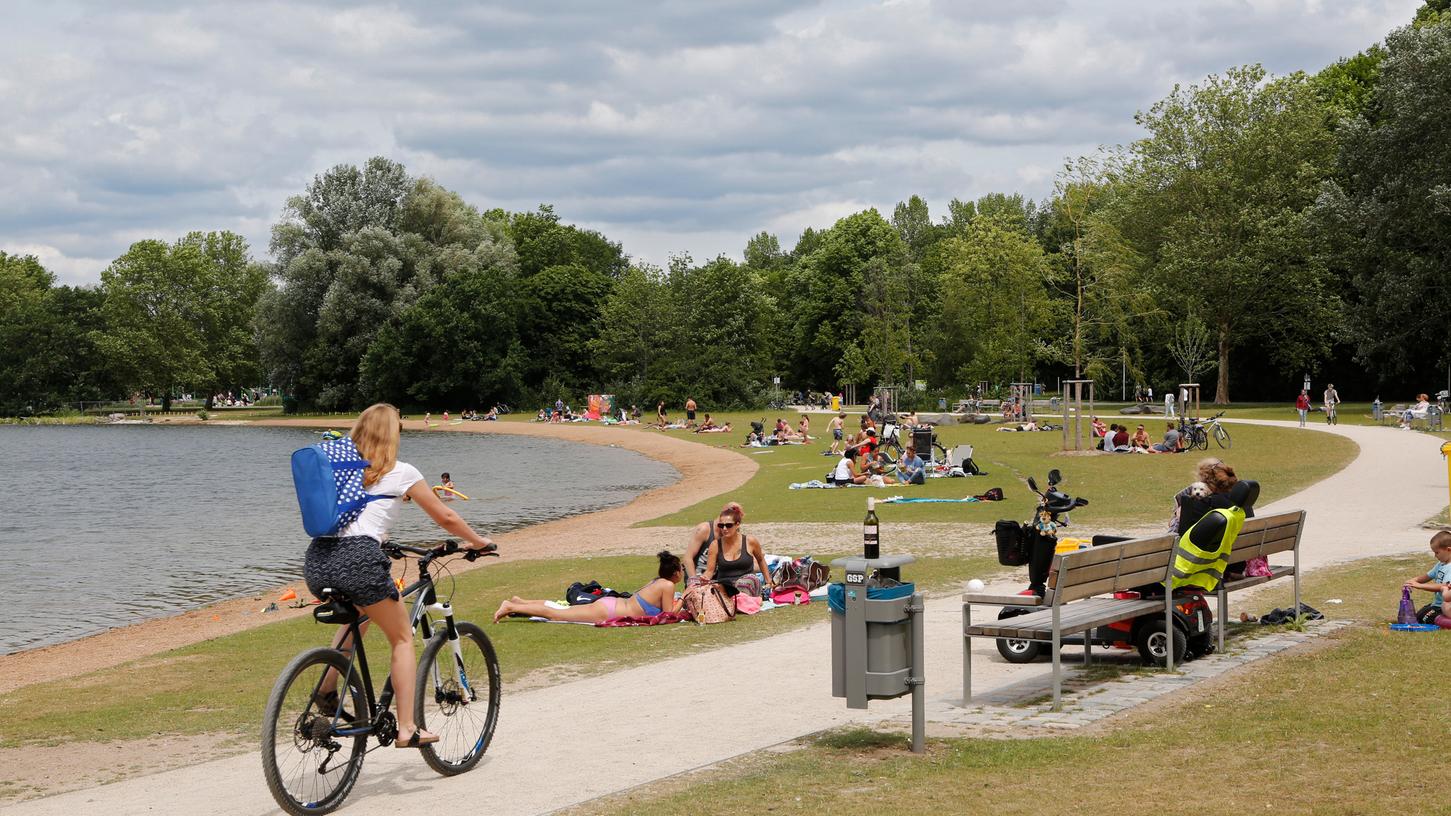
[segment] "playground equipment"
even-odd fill
[[[1029,422],[1032,418],[1032,406],[1034,387],[1034,383],[1010,382],[1009,391],[1009,403],[1014,406],[1021,406],[1021,415],[1015,418],[1023,422]]]
[[[1088,448],[1092,448],[1093,444],[1091,423],[1085,436],[1084,430],[1085,416],[1083,409],[1085,390],[1087,395],[1089,423],[1095,412],[1094,406],[1095,396],[1094,380],[1090,379],[1063,380],[1062,402],[1063,412],[1063,450],[1085,450],[1084,440],[1086,435]]]

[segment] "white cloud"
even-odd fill
[[[1249,61],[1275,71],[1312,70],[1368,46],[1411,17],[1420,0],[1202,0],[1180,3],[1068,0],[1025,3],[833,0],[610,4],[544,0],[525,5],[288,3],[32,2],[7,5],[7,50],[0,53],[0,246],[32,248],[64,281],[90,281],[136,237],[176,238],[190,229],[231,229],[245,234],[260,254],[283,201],[330,165],[388,154],[484,207],[528,208],[551,201],[564,218],[604,231],[638,258],[663,264],[670,253],[738,255],[749,235],[768,228],[789,245],[799,231],[871,205],[888,214],[895,202],[920,193],[941,216],[948,200],[1003,190],[1041,199],[1065,158],[1136,137],[1132,116],[1181,83]]]

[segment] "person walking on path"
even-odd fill
[[[1326,422],[1331,425],[1338,424],[1337,408],[1341,400],[1333,384],[1328,384],[1323,396],[1323,404],[1326,415]]]
[[[1171,418],[1175,417],[1175,399],[1172,391],[1169,391],[1164,394],[1165,414],[1166,418]]]
[[[686,427],[692,427],[695,423],[696,417],[697,405],[693,398],[688,398],[685,403],[684,407],[686,412],[686,416],[687,422]]]
[[[1299,427],[1303,428],[1306,427],[1307,417],[1310,406],[1310,401],[1307,390],[1302,389],[1296,400],[1296,406],[1299,416]]]

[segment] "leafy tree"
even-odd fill
[[[944,230],[933,224],[927,203],[921,197],[914,195],[905,202],[899,202],[894,210],[892,222],[902,240],[912,261],[920,263],[932,245],[941,239]]]
[[[1451,229],[1447,228],[1451,200],[1451,120],[1442,113],[1451,107],[1451,23],[1401,28],[1386,37],[1386,54],[1371,105],[1377,113],[1374,122],[1363,117],[1345,128],[1338,180],[1327,187],[1319,205],[1323,245],[1335,266],[1349,276],[1358,300],[1349,314],[1357,358],[1382,381],[1418,376],[1424,378],[1451,359],[1446,351],[1445,328],[1451,320],[1451,292],[1446,271],[1451,268]]]
[[[603,375],[615,393],[637,402],[664,399],[673,396],[678,356],[672,353],[681,325],[664,273],[656,267],[643,266],[632,268],[621,278],[601,308],[598,334],[590,340],[590,347]]]
[[[360,376],[363,391],[369,399],[435,406],[484,407],[500,402],[517,402],[523,394],[523,377],[527,352],[518,341],[518,313],[515,260],[510,246],[487,238],[471,251],[452,246],[439,263],[447,268],[440,283],[406,308],[398,321],[384,326],[362,357]]]
[[[554,375],[569,389],[597,387],[595,361],[588,341],[597,336],[602,308],[613,288],[614,281],[604,273],[578,264],[550,266],[522,280],[520,286],[520,343],[530,352],[526,378],[532,384]]]
[[[1283,369],[1300,369],[1325,352],[1335,327],[1339,308],[1326,268],[1314,252],[1310,213],[1318,188],[1328,175],[1334,146],[1324,109],[1310,80],[1301,74],[1270,80],[1258,65],[1210,77],[1203,85],[1179,88],[1136,119],[1150,134],[1130,148],[1112,224],[1144,260],[1149,283],[1159,298],[1202,316],[1216,334],[1218,376],[1214,401],[1226,404],[1230,398],[1231,350],[1248,345],[1262,350]]]
[[[179,389],[195,383],[209,383],[216,376],[207,359],[207,340],[204,330],[207,319],[205,299],[211,278],[208,259],[197,245],[180,243],[173,247],[156,240],[139,240],[102,272],[106,332],[97,334],[96,343],[126,387],[162,396],[164,410],[169,409],[170,399]]]
[[[945,382],[1003,381],[1031,376],[1036,364],[1050,355],[1041,338],[1049,336],[1056,316],[1046,288],[1049,269],[1040,245],[1020,230],[1014,221],[982,216],[972,222],[964,235],[951,237],[942,245],[947,264],[940,283],[942,310],[936,344],[935,363],[938,379]]]
[[[748,240],[743,255],[745,265],[758,270],[767,271],[778,269],[786,262],[786,257],[782,252],[777,237],[763,230]]]
[[[628,268],[628,260],[619,244],[611,242],[599,233],[562,223],[551,205],[541,204],[536,212],[514,213],[508,221],[508,233],[515,245],[519,260],[520,275],[529,278],[551,267],[577,265],[598,274],[613,278],[623,275]]]

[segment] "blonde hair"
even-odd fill
[[[377,403],[365,409],[354,423],[350,435],[361,456],[370,463],[364,472],[363,486],[371,486],[393,469],[397,461],[401,420],[398,410],[389,403]]]

